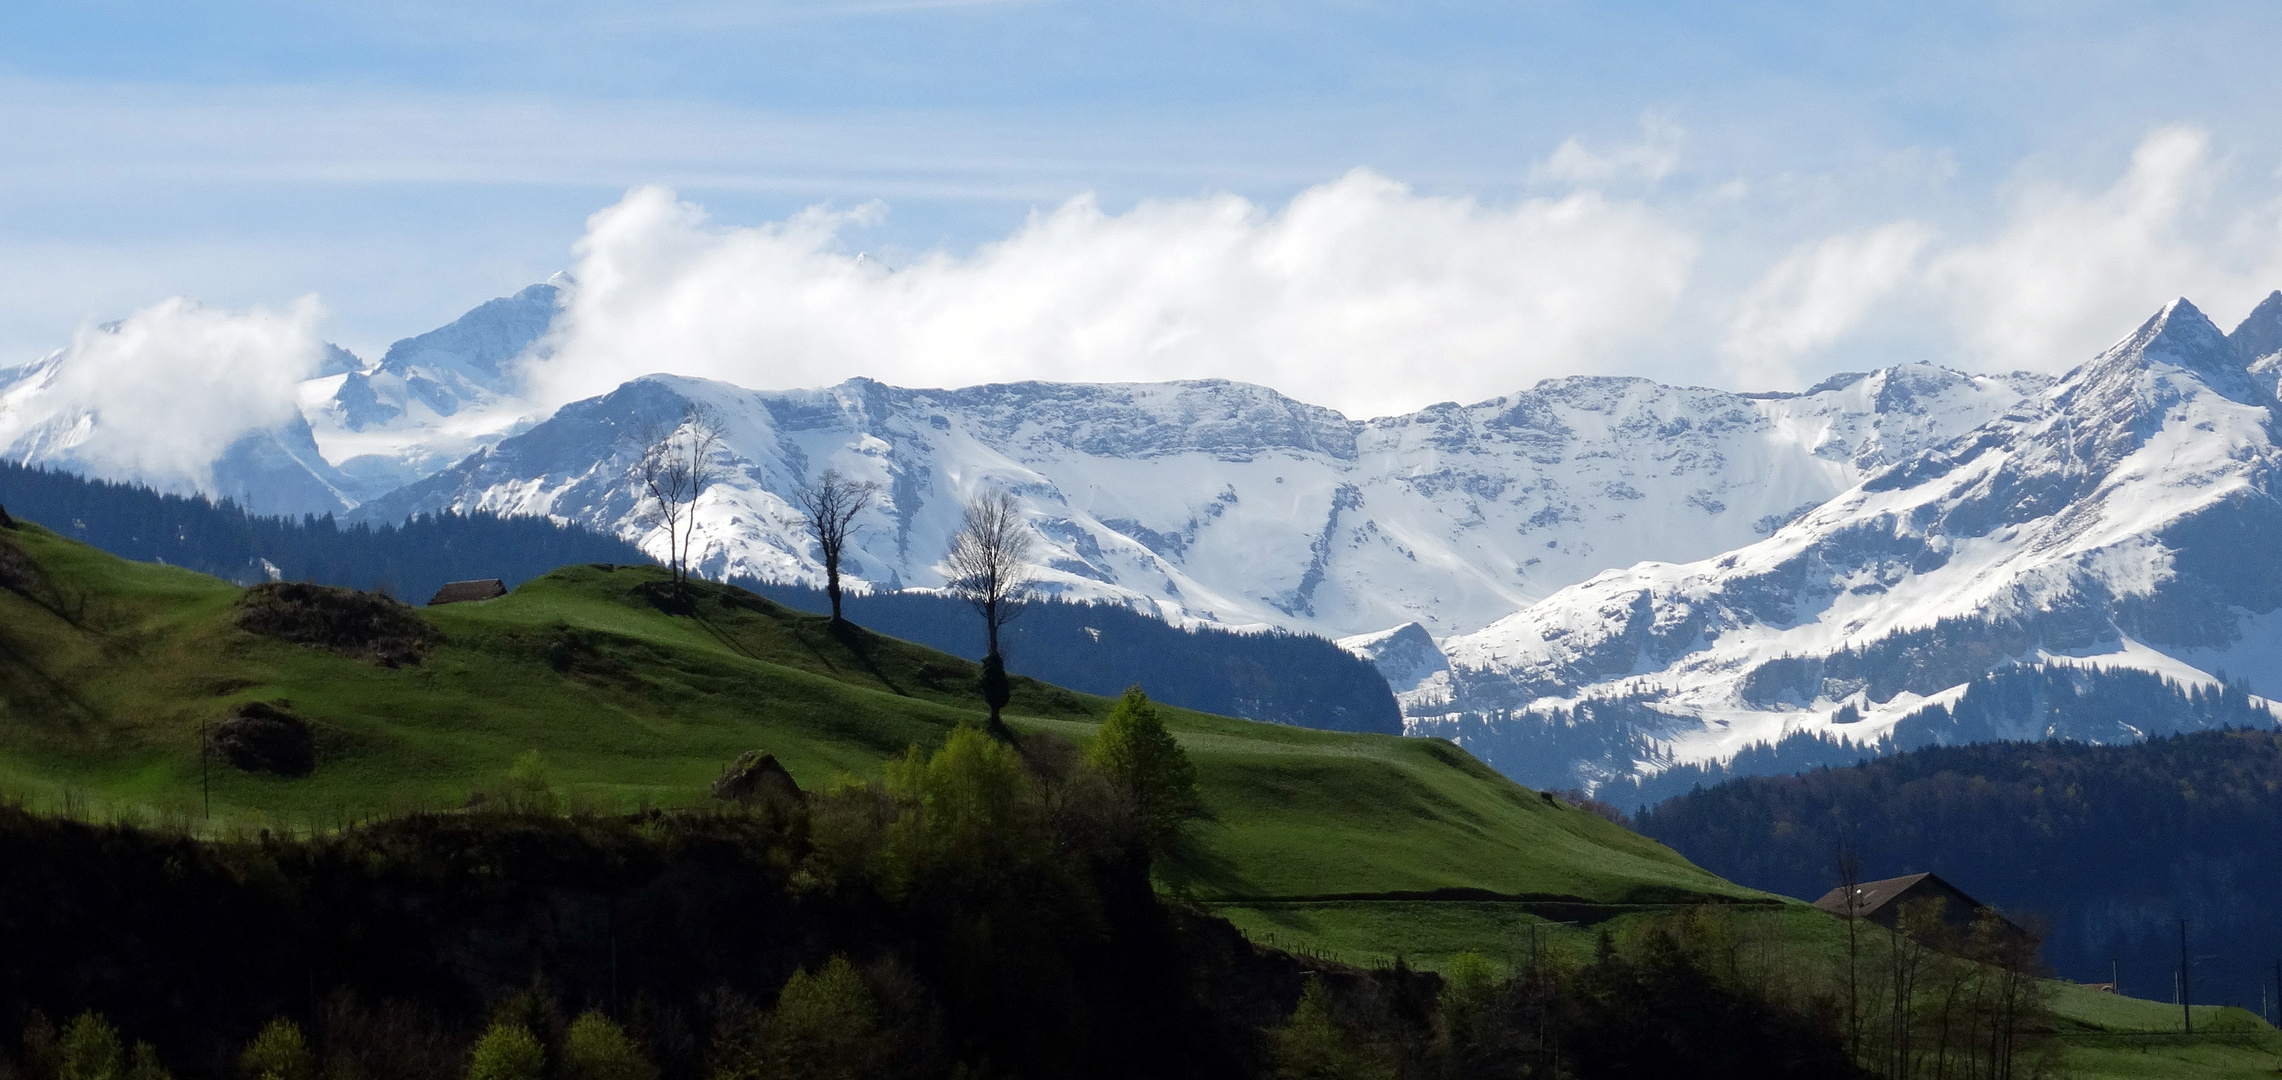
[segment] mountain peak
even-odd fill
[[[2273,292],[2253,309],[2228,337],[2238,356],[2245,364],[2282,351],[2282,289]]]
[[[2125,339],[2112,346],[2093,362],[2094,367],[2169,365],[2193,371],[2209,380],[2213,388],[2232,396],[2236,383],[2246,379],[2245,364],[2238,358],[2235,348],[2211,320],[2186,298],[2172,300]]]

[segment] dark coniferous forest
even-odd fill
[[[1834,885],[1840,848],[1854,852],[1865,880],[1935,871],[1978,899],[2014,915],[2041,917],[2051,925],[2043,956],[2062,977],[2105,983],[2116,970],[2128,995],[2172,1000],[2180,918],[2188,918],[2197,1002],[2259,1006],[2282,946],[2273,914],[2282,879],[2282,733],[2266,730],[2219,730],[2169,736],[2129,745],[2099,746],[2061,740],[1929,747],[1846,767],[1818,768],[1798,776],[1740,778],[1673,799],[1639,814],[1636,827],[1713,872],[1750,886],[1812,900]]]
[[[1335,730],[1402,734],[1400,708],[1376,667],[1322,638],[1279,631],[1256,633],[1180,628],[1116,605],[1030,602],[1003,631],[1002,646],[1010,671],[1083,692],[1114,696],[1132,684],[1141,686],[1152,698],[1204,711],[1278,723]],[[968,604],[950,597],[906,592],[846,596],[846,617],[874,631],[966,657],[981,657],[986,649],[982,624]],[[822,590],[742,580],[744,586],[789,606],[823,614],[831,609]]]
[[[642,563],[650,561],[639,549],[617,538],[539,518],[444,514],[414,516],[399,524],[342,525],[331,516],[294,518],[253,515],[230,501],[161,493],[148,488],[0,462],[0,503],[13,516],[34,521],[58,533],[132,560],[164,562],[246,584],[269,580],[307,581],[387,592],[412,603],[422,603],[446,581],[498,577],[510,586],[570,563]]]
[[[1726,762],[1679,765],[1645,777],[1610,782],[1595,793],[1603,801],[1626,808],[1652,804],[1734,778],[1798,773],[1809,769],[1849,765],[1900,751],[2029,737],[2106,744],[2131,743],[2145,737],[2233,727],[2274,729],[2278,720],[2264,704],[2253,700],[2245,683],[2229,680],[2217,687],[2187,686],[2147,671],[2026,663],[1979,675],[1953,704],[1931,704],[1901,719],[1884,738],[1856,740],[1798,731],[1776,742],[1750,745]]]

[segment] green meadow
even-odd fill
[[[773,753],[804,788],[879,778],[886,760],[984,719],[975,663],[794,611],[740,590],[698,582],[691,604],[670,602],[662,568],[567,566],[495,600],[420,610],[440,637],[418,662],[400,666],[251,633],[238,626],[246,589],[179,568],[127,562],[27,524],[0,537],[0,707],[0,796],[40,809],[210,832],[335,829],[373,816],[462,807],[499,787],[516,758],[536,749],[569,804],[605,812],[702,804],[723,765],[748,749]],[[1601,931],[1621,935],[1679,908],[1709,904],[1767,954],[1813,966],[1839,955],[1840,925],[1822,912],[1714,877],[1660,844],[1504,778],[1449,742],[1287,728],[1166,707],[1163,715],[1194,763],[1208,814],[1187,851],[1159,867],[1162,889],[1226,918],[1256,942],[1355,964],[1441,968],[1465,952],[1506,964],[1540,949],[1582,955]],[[2282,1059],[2276,1031],[2242,1010],[2209,1009],[2194,1040],[2175,1035],[2175,1007],[2052,985],[2069,1074],[2101,1077],[2270,1075]],[[312,722],[319,766],[301,779],[239,772],[201,754],[205,731],[248,702],[272,703]],[[1112,702],[1019,678],[1007,720],[1023,736],[1085,743]]]

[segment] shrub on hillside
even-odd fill
[[[249,632],[290,642],[318,646],[391,667],[417,664],[442,635],[408,606],[385,595],[299,582],[274,582],[252,586],[239,598],[238,626]]]
[[[310,722],[274,704],[250,701],[236,707],[229,718],[216,725],[209,736],[212,750],[231,766],[250,772],[264,772],[289,777],[302,777],[312,772],[317,764],[316,743]]]

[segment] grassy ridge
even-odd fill
[[[190,813],[200,800],[199,729],[244,701],[282,701],[317,725],[322,765],[300,781],[211,769],[216,817],[314,822],[376,808],[455,805],[498,781],[518,753],[539,748],[567,793],[603,806],[693,803],[726,761],[747,748],[772,751],[804,786],[878,775],[884,759],[981,717],[973,663],[874,634],[834,634],[827,621],[734,589],[704,586],[691,613],[661,611],[663,570],[572,566],[529,582],[504,599],[421,611],[444,635],[422,664],[397,669],[246,633],[235,624],[240,588],[196,573],[121,560],[29,525],[0,537],[36,566],[36,583],[0,593],[0,784],[48,796],[67,788],[104,803]],[[1296,729],[1170,709],[1166,717],[1194,759],[1213,820],[1177,876],[1200,899],[1324,897],[1458,888],[1615,902],[1757,895],[1698,869],[1660,845],[1516,785],[1444,742]],[[1016,729],[1085,740],[1109,702],[1020,679],[1009,716]]]

